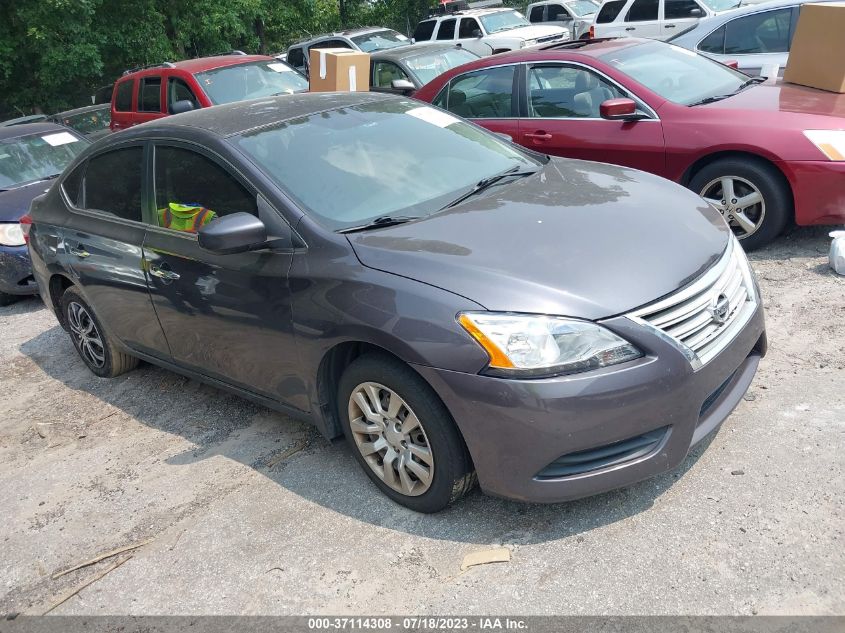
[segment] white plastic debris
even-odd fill
[[[845,229],[838,231],[834,231],[829,234],[833,239],[830,250],[829,259],[830,267],[837,273],[841,275],[845,275]]]

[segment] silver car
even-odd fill
[[[672,44],[701,53],[721,62],[732,60],[738,62],[738,68],[751,75],[782,76],[788,59],[789,51],[803,0],[773,0],[768,2],[746,6],[708,18],[702,19],[694,26],[669,39]],[[822,3],[834,0],[817,0]]]

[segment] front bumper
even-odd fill
[[[32,273],[30,259],[26,246],[0,246],[0,292],[15,295],[30,295],[38,293],[38,288]]]
[[[780,164],[792,188],[795,206],[795,218],[797,225],[840,224],[845,222],[845,162],[827,161],[793,161]]]
[[[724,421],[744,395],[767,348],[762,307],[759,303],[755,313],[728,346],[696,372],[678,348],[624,317],[611,318],[603,323],[646,352],[646,357],[615,367],[583,374],[540,380],[511,380],[416,366],[417,371],[433,386],[451,412],[469,448],[482,490],[493,495],[540,503],[566,501],[618,488],[672,469],[683,461],[691,447]],[[629,459],[575,475],[546,477],[550,466],[562,456],[577,454],[601,454],[604,449],[644,435],[658,438],[653,450]]]

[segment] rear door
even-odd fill
[[[632,96],[616,83],[584,66],[564,63],[543,63],[523,66],[520,70],[524,77],[524,98],[520,104],[521,115],[517,142],[528,148],[553,155],[618,164],[660,174],[665,173],[665,148],[661,123],[645,104],[641,104],[642,111],[653,118],[632,122],[604,120],[600,116],[600,104],[608,99]]]
[[[704,8],[695,0],[663,0],[663,18],[661,24],[661,39],[665,40],[697,23],[705,14]]]
[[[136,83],[137,90],[136,103],[136,110],[133,117],[132,126],[157,119],[167,115],[165,107],[165,86],[160,73],[140,76]]]
[[[195,146],[174,142],[160,142],[154,147],[153,165],[155,216],[147,232],[143,247],[144,267],[153,304],[175,362],[199,373],[296,406],[298,396],[302,398],[304,387],[300,378],[292,328],[290,297],[287,277],[294,250],[281,245],[277,248],[237,254],[216,255],[200,248],[194,231],[163,227],[160,212],[171,203],[200,206],[214,212],[211,221],[229,213],[246,212],[262,218],[271,236],[293,234],[286,222],[232,166],[215,155],[199,151]]]

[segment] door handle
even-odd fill
[[[523,135],[527,138],[538,140],[552,140],[552,134],[541,131],[539,131],[535,133],[526,133]]]
[[[150,274],[161,279],[170,281],[177,280],[181,277],[179,274],[173,271],[165,269],[155,265],[150,265]]]
[[[633,31],[637,29],[634,27],[628,27],[624,30],[629,31]]]
[[[664,28],[669,29],[674,28],[677,26],[673,24],[667,24],[669,25],[664,25]]]
[[[80,245],[79,247],[69,247],[68,252],[82,259],[86,258],[90,256],[90,254],[84,247]]]

